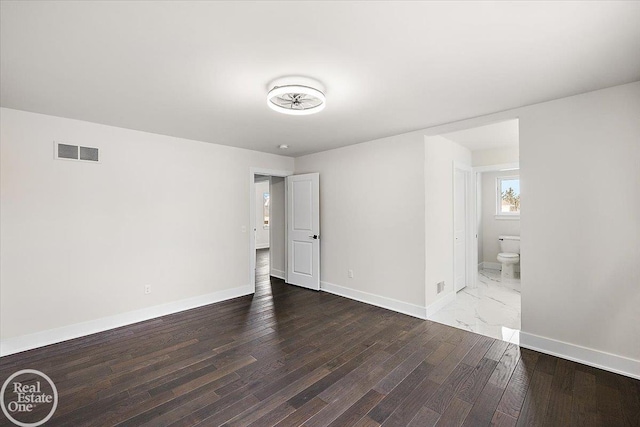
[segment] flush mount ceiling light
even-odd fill
[[[307,115],[316,113],[321,111],[325,108],[326,100],[322,85],[318,82],[312,79],[304,77],[287,77],[273,82],[268,86],[271,88],[267,96],[267,103],[270,108],[278,112],[291,115]]]

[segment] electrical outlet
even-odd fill
[[[438,283],[437,284],[437,293],[442,293],[445,287],[445,283],[446,282],[442,281]]]
[[[144,294],[150,294],[151,292],[151,285],[145,285],[144,288]]]
[[[348,272],[348,278],[353,278],[354,276],[353,270],[349,269]]]

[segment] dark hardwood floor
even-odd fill
[[[267,276],[268,253],[260,250],[256,294],[136,324],[0,359],[0,382],[19,369],[32,368],[48,374],[56,384],[60,395],[58,410],[47,425],[82,426],[189,426],[193,425],[264,426],[488,426],[544,425],[553,426],[640,426],[640,381],[517,347],[507,343],[440,324],[413,318],[336,296],[290,286]],[[9,421],[1,414],[0,425]]]

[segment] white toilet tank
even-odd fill
[[[515,236],[501,235],[500,237],[499,235],[500,251],[502,253],[515,253],[520,254],[520,236]]]

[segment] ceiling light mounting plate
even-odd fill
[[[267,97],[267,105],[275,111],[286,114],[293,115],[307,115],[316,113],[321,111],[325,108],[326,100],[324,93],[324,88],[321,83],[311,78],[291,76],[275,80],[269,84],[269,91]]]

